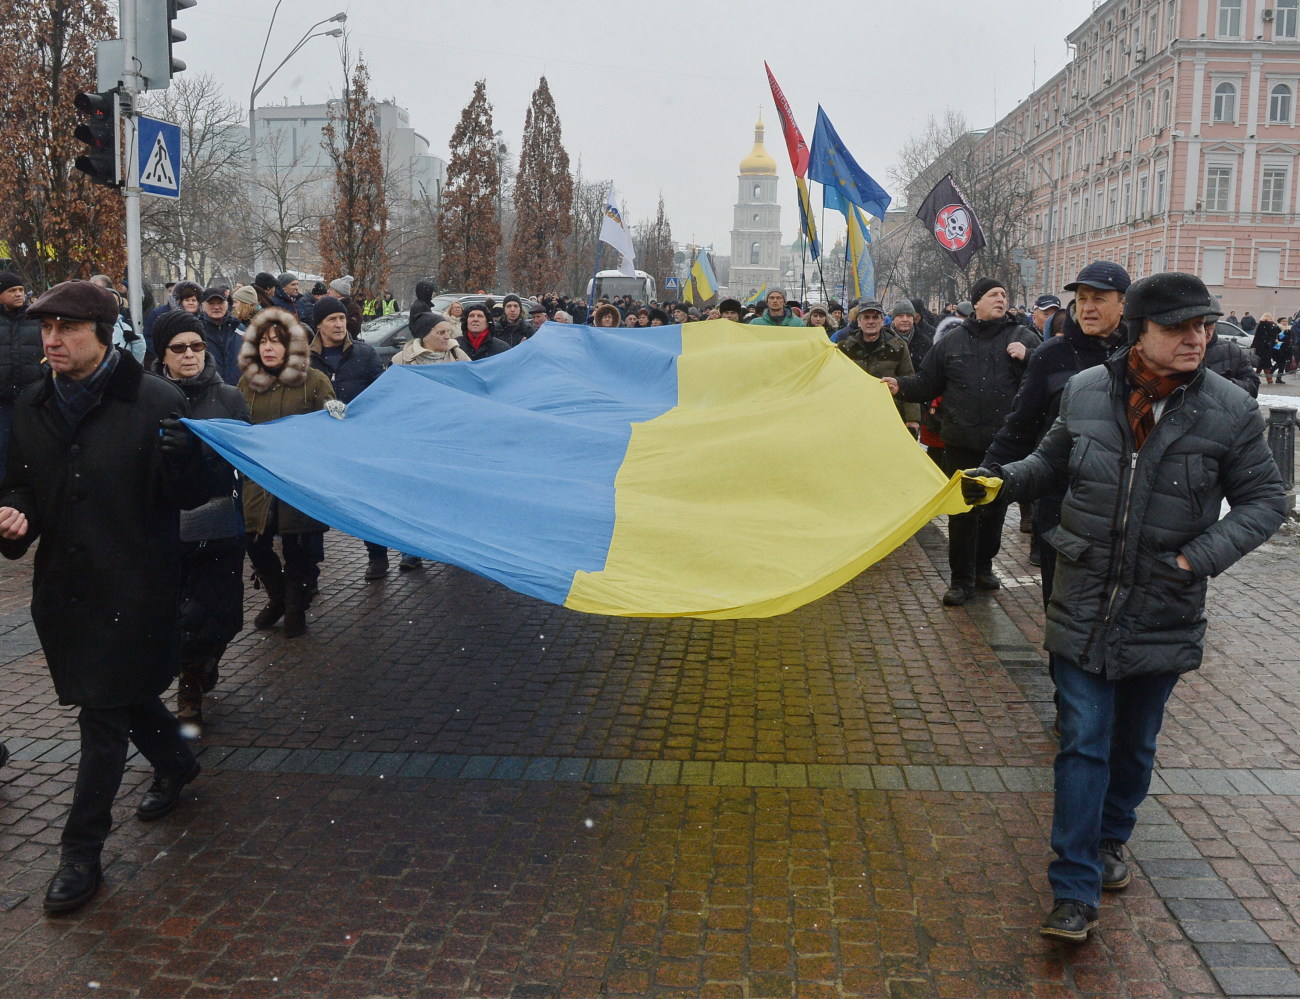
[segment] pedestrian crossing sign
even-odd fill
[[[137,166],[136,181],[141,192],[163,197],[180,198],[180,125],[143,116],[137,116],[136,162]]]

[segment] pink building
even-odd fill
[[[1024,246],[1037,261],[1038,286],[1056,292],[1089,260],[1115,259],[1136,278],[1166,269],[1197,272],[1221,299],[1225,311],[1288,314],[1300,310],[1300,249],[1291,245],[1300,233],[1297,182],[1300,171],[1300,133],[1295,122],[1300,80],[1299,0],[1106,0],[1067,38],[1075,53],[1069,65],[977,140],[996,161],[1027,171],[1037,193]]]

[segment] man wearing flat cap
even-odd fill
[[[1028,352],[1039,344],[1038,335],[1009,316],[1007,290],[997,279],[981,278],[971,288],[972,313],[937,340],[924,358],[920,370],[910,377],[881,379],[901,399],[925,404],[942,395],[940,436],[944,444],[940,466],[949,475],[971,466],[970,457],[978,464],[1012,405],[1024,375]],[[947,606],[965,605],[976,590],[997,590],[1001,584],[991,565],[999,550],[1006,507],[1001,503],[948,517],[950,586],[941,599]]]
[[[1057,856],[1047,868],[1055,903],[1039,929],[1043,936],[1075,942],[1085,940],[1097,924],[1101,892],[1122,890],[1131,880],[1123,849],[1148,791],[1165,705],[1180,676],[1200,667],[1204,646],[1207,582],[1273,535],[1286,517],[1286,493],[1263,434],[1264,424],[1252,396],[1205,366],[1206,320],[1222,313],[1203,282],[1192,274],[1168,272],[1135,282],[1126,290],[1124,312],[1125,345],[1105,362],[1071,377],[1061,397],[1059,416],[1030,457],[1009,464],[970,470],[962,481],[968,502],[987,503],[990,492],[977,476],[1000,477],[1002,498],[1014,501],[1040,496],[1066,481],[1058,526],[1046,536],[1058,553],[1056,577],[1046,615],[1045,646],[1053,657],[1059,700],[1060,743],[1056,759],[1052,846]]]
[[[184,394],[161,378],[145,372],[130,353],[111,345],[118,307],[114,293],[84,280],[60,283],[31,304],[28,312],[39,319],[48,372],[18,396],[6,472],[0,487],[0,554],[16,560],[37,540],[31,614],[61,704],[78,706],[81,750],[73,799],[61,840],[61,862],[43,901],[47,912],[71,911],[92,898],[101,881],[101,852],[112,823],[111,808],[123,775],[130,742],[154,768],[154,781],[135,812],[140,821],[159,819],[178,806],[183,788],[199,774],[199,766],[160,698],[179,672],[180,509],[200,506],[211,489],[197,442],[175,417],[188,411]]]

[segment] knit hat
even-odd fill
[[[313,314],[313,325],[318,325],[327,317],[336,313],[346,315],[346,309],[338,299],[328,296],[324,296],[315,303]]]
[[[310,294],[318,297],[327,294],[327,289],[324,283],[317,280],[310,290]]]
[[[349,275],[345,275],[329,283],[329,288],[342,296],[347,297],[351,295],[352,287],[354,280],[353,276]]]
[[[297,276],[289,272],[284,272],[277,276],[276,283],[282,287],[282,288],[288,284],[298,280]]]
[[[6,271],[0,271],[0,293],[14,287],[22,287],[26,284],[21,277],[14,272]]]
[[[204,333],[203,324],[196,315],[180,310],[174,310],[164,314],[156,319],[152,327],[153,348],[155,356],[161,358],[169,342],[182,332],[191,332],[203,337]]]
[[[973,304],[969,301],[964,300],[956,304],[956,313],[960,316],[969,317],[974,314]]]
[[[258,300],[256,290],[253,286],[248,285],[244,285],[232,294],[233,301],[247,305],[258,305]]]
[[[1001,288],[1005,291],[1005,285],[1000,281],[994,278],[988,277],[977,279],[970,289],[969,300],[972,306],[980,300],[987,293],[996,288]]]
[[[482,312],[490,325],[492,318],[491,312],[485,303],[475,303],[473,304],[464,306],[464,311],[461,318],[462,323],[467,329],[467,324],[468,316],[474,311]]]
[[[718,309],[720,313],[725,312],[732,312],[739,313],[743,312],[743,308],[738,299],[731,298],[721,300],[718,304]]]
[[[509,304],[512,302],[521,306],[522,309],[522,300],[517,294],[511,293],[505,296],[502,301],[502,306]]]
[[[417,316],[411,323],[410,327],[412,339],[421,339],[430,332],[433,328],[442,323],[451,321],[444,314],[433,312],[425,312]]]
[[[891,314],[892,317],[898,317],[904,315],[916,315],[916,309],[910,301],[905,299],[897,303],[893,308]]]
[[[264,290],[270,291],[276,288],[278,284],[275,277],[267,272],[259,272],[255,277],[253,281],[253,285]]]

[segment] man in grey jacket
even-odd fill
[[[1044,645],[1053,654],[1060,700],[1060,743],[1056,761],[1052,845],[1057,857],[1047,869],[1056,901],[1039,932],[1046,937],[1081,942],[1097,924],[1101,890],[1122,890],[1131,880],[1123,848],[1134,827],[1137,808],[1147,794],[1165,705],[1180,675],[1199,668],[1204,650],[1206,582],[1272,536],[1286,516],[1284,487],[1265,441],[1257,404],[1245,391],[1205,367],[1206,319],[1222,315],[1202,281],[1191,274],[1162,273],[1131,284],[1126,296],[1125,329],[1129,345],[1110,360],[1073,376],[1064,391],[1059,417],[1032,455],[1004,466],[967,471],[962,490],[970,502],[988,502],[988,492],[976,476],[1001,476],[1003,499],[1025,500],[1065,484],[1060,524],[1045,536],[1058,552],[1057,574],[1047,614]],[[1219,518],[1224,498],[1232,509]]]

